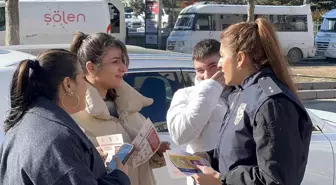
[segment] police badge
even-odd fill
[[[242,103],[239,107],[237,111],[237,113],[234,123],[236,125],[238,125],[242,118],[244,114],[245,109],[247,105],[246,103]]]

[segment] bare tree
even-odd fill
[[[5,12],[6,22],[5,20],[6,34],[5,45],[19,45],[20,43],[20,34],[19,15],[19,0],[5,0]]]
[[[248,14],[247,21],[249,22],[253,22],[254,20],[254,14],[255,4],[255,0],[248,0]]]

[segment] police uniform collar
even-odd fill
[[[269,68],[264,68],[254,73],[248,77],[244,80],[243,81],[239,87],[239,88],[243,89],[248,87],[258,82],[258,81],[261,77],[266,76],[270,74],[274,74],[272,70]]]

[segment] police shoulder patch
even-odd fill
[[[276,83],[269,77],[262,77],[259,81],[260,86],[262,89],[267,95],[267,96],[271,96],[282,93],[282,91]]]
[[[246,109],[247,104],[246,103],[242,103],[237,110],[236,118],[235,119],[234,124],[237,125],[238,125],[242,118],[243,118],[245,109]]]

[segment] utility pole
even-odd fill
[[[6,19],[5,23],[6,31],[5,40],[5,44],[6,46],[11,45],[19,45],[20,43],[20,33],[19,14],[19,0],[5,0],[5,15]]]
[[[253,22],[254,20],[254,14],[255,4],[255,0],[248,0],[248,14],[247,21],[249,22]]]

